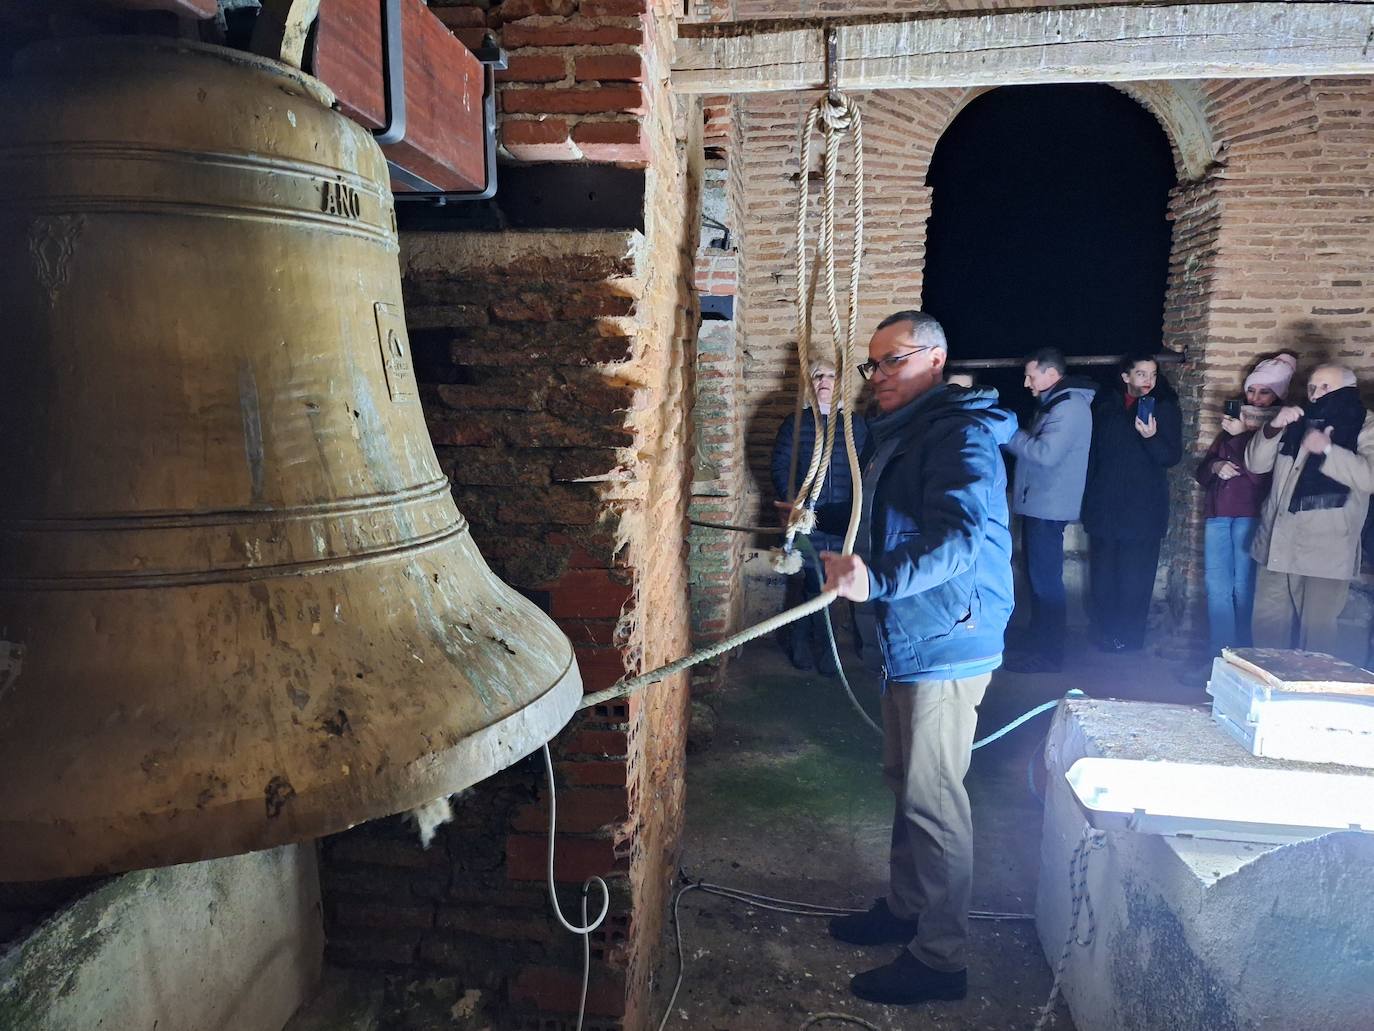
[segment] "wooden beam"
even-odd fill
[[[1120,4],[941,16],[796,22],[738,23],[681,27],[672,74],[673,88],[681,93],[744,93],[819,89],[825,86],[825,25],[838,27],[838,86],[849,90],[1178,79],[1374,75],[1374,3],[1245,2],[1148,6]]]
[[[104,0],[106,6],[112,6],[128,10],[157,11],[167,11],[182,16],[202,20],[215,16],[218,11],[218,0]]]

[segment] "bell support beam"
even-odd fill
[[[837,85],[849,90],[1211,78],[1374,75],[1374,3],[1243,2],[1144,6],[1123,4],[952,15],[763,21],[681,27],[672,73],[672,88],[683,94],[751,93],[821,89],[827,86],[825,32],[831,26],[838,30]]]

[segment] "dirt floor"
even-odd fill
[[[854,714],[837,679],[795,671],[772,640],[752,645],[732,661],[727,686],[705,698],[715,725],[709,744],[689,754],[687,820],[682,869],[691,877],[773,896],[841,906],[864,907],[884,892],[892,799],[878,778],[878,739]],[[880,1028],[1003,1031],[1032,1028],[1051,987],[1052,974],[1030,921],[975,921],[967,1000],[908,1008],[879,1006],[854,999],[847,990],[850,975],[891,960],[896,947],[858,948],[830,940],[823,919],[782,915],[692,890],[679,903],[687,975],[667,1027],[706,1031],[791,1031],[812,1015],[833,1010],[859,1016]],[[1050,720],[1047,714],[976,753],[968,782],[976,824],[975,909],[1028,914],[1033,911],[1039,868],[1041,806],[1027,784],[1030,769],[1044,785],[1038,753]],[[980,712],[980,737],[1037,704],[1077,687],[1090,695],[1203,704],[1205,669],[1185,671],[1144,653],[1105,654],[1077,641],[1065,673],[1054,675],[995,674]],[[678,970],[670,927],[653,1010],[662,1014]],[[877,685],[866,683],[853,653],[846,662],[852,684],[870,713],[877,714]],[[1062,1005],[1051,1027],[1068,1031],[1073,1025]]]

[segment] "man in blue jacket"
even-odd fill
[[[899,1005],[966,995],[966,954],[972,875],[972,821],[963,780],[970,762],[977,707],[1002,656],[1004,632],[1013,604],[1007,481],[1000,449],[1016,429],[1015,417],[996,407],[995,391],[958,388],[940,382],[947,355],[944,332],[935,318],[918,311],[901,311],[885,319],[874,334],[861,372],[872,382],[879,415],[869,421],[870,446],[863,474],[863,515],[854,556],[825,553],[826,587],[855,602],[872,602],[883,664],[884,776],[896,795],[890,862],[890,891],[865,913],[833,920],[833,936],[855,944],[903,943],[907,946],[890,964],[854,976],[850,989],[861,998]]]
[[[1067,378],[1066,358],[1057,348],[1048,347],[1037,350],[1025,362],[1025,385],[1040,403],[1029,430],[1018,430],[1004,448],[1016,458],[1010,511],[1021,517],[1023,551],[1032,601],[1026,652],[1008,656],[1006,669],[1024,673],[1046,673],[1061,670],[1066,629],[1066,594],[1063,577],[1065,527],[1080,518],[1092,432],[1091,405],[1097,385],[1083,377]]]

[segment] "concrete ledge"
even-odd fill
[[[1062,989],[1077,1026],[1088,1031],[1165,1031],[1356,1031],[1370,1026],[1374,1007],[1374,834],[1342,832],[1282,847],[1125,833],[1109,834],[1104,848],[1091,854],[1088,882],[1096,920],[1096,936],[1090,947],[1072,947]],[[1203,711],[1185,706],[1091,700],[1065,703],[1056,714],[1046,751],[1049,772],[1036,926],[1049,963],[1058,963],[1070,921],[1068,862],[1086,824],[1063,776],[1074,761],[1087,755],[1316,769],[1320,767],[1254,758],[1219,731]]]
[[[317,869],[313,843],[199,863],[136,872],[115,878],[54,916],[0,958],[0,1031],[132,1031],[136,1029],[278,1031],[312,991],[319,978],[323,950]]]

